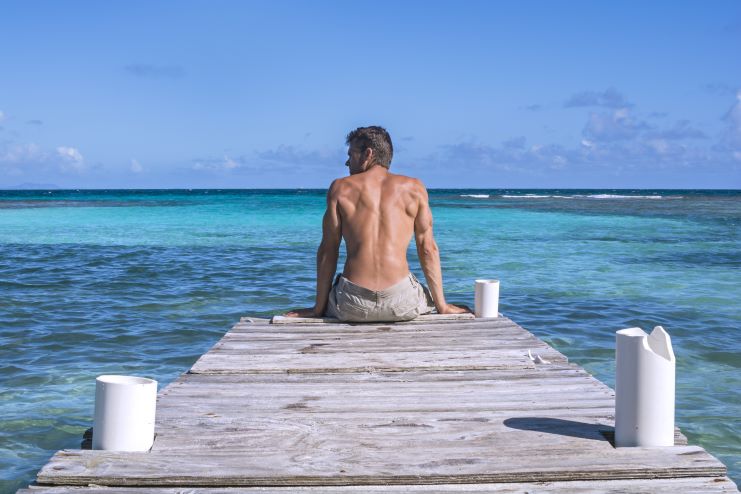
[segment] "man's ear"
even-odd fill
[[[373,154],[373,150],[370,148],[366,148],[363,155],[363,161],[364,165],[368,165],[373,162],[374,155]]]

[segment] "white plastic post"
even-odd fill
[[[96,380],[95,410],[93,432],[93,449],[124,451],[148,451],[153,445],[157,387],[157,380],[131,376],[101,375]]]
[[[498,309],[499,303],[499,292],[500,284],[499,280],[479,279],[475,281],[475,316],[481,318],[493,318],[498,317],[499,313]]]
[[[649,336],[641,328],[630,328],[616,331],[616,402],[615,425],[615,446],[620,447],[638,446],[647,447],[674,446],[675,378],[675,370],[676,362],[669,335],[661,326],[656,326]]]

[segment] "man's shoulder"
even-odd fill
[[[357,185],[351,180],[353,176],[347,176],[334,179],[331,183],[328,190],[328,195],[331,199],[332,197],[337,198],[343,195],[347,195],[351,190],[357,189]]]
[[[414,177],[398,174],[391,174],[390,172],[389,176],[394,180],[401,184],[416,188],[420,188],[425,189],[424,185],[420,179]]]
[[[331,183],[329,187],[330,192],[334,191],[351,186],[353,181],[349,180],[353,177],[351,175],[346,177],[341,177],[334,179]]]
[[[360,174],[355,175],[351,175],[334,179],[330,185],[329,192],[330,196],[335,196],[353,191],[357,191],[362,190],[367,183],[367,178]],[[427,190],[422,181],[414,177],[393,173],[389,173],[386,178],[388,185],[390,181],[394,188],[400,187],[415,192],[423,192]]]

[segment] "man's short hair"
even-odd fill
[[[383,127],[377,126],[371,126],[367,127],[360,127],[350,132],[346,138],[346,144],[350,146],[354,143],[363,152],[369,148],[373,151],[374,163],[384,167],[389,168],[393,157],[393,145],[389,134]]]

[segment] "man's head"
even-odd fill
[[[370,126],[357,128],[349,133],[346,138],[346,143],[349,147],[348,152],[349,157],[346,165],[350,167],[350,172],[355,173],[362,172],[375,165],[382,166],[389,169],[393,155],[393,147],[389,133],[383,128],[379,126]]]

